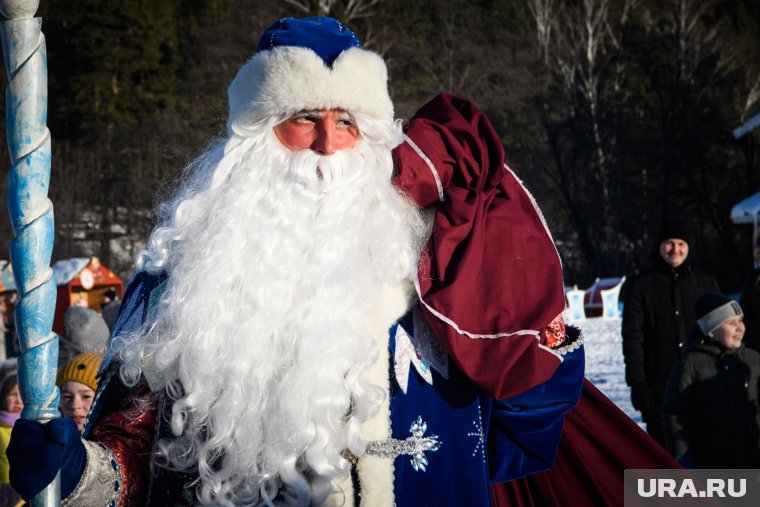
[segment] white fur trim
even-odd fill
[[[269,117],[293,114],[303,110],[318,109],[343,109],[349,112],[360,112],[382,121],[392,121],[394,113],[387,87],[387,70],[383,59],[376,53],[359,48],[350,48],[342,52],[335,60],[331,68],[313,51],[304,47],[282,46],[269,50],[257,52],[239,71],[228,90],[230,113],[228,128],[233,131],[236,125],[251,125]]]
[[[366,440],[383,440],[391,438],[390,410],[389,343],[389,327],[407,311],[414,296],[414,289],[408,282],[394,286],[385,285],[381,290],[375,306],[370,317],[372,328],[378,330],[375,339],[379,349],[378,359],[370,373],[370,380],[373,384],[384,386],[386,393],[386,400],[378,414],[363,426],[362,434]],[[357,469],[361,486],[361,507],[394,506],[394,460],[372,456],[363,456],[358,460]]]
[[[363,438],[368,441],[386,440],[392,437],[390,420],[389,329],[393,323],[405,313],[414,297],[414,291],[410,283],[394,285],[385,285],[380,288],[377,300],[369,316],[368,323],[373,332],[373,338],[378,348],[378,357],[371,369],[367,380],[373,385],[382,386],[385,391],[385,401],[375,416],[364,424],[361,430]],[[360,457],[356,466],[361,488],[361,507],[384,507],[394,505],[394,465],[391,459],[365,455]],[[336,490],[322,506],[328,507],[339,506],[356,507],[353,502],[353,488],[350,477],[338,483]]]
[[[394,465],[391,459],[365,455],[358,459],[357,470],[361,487],[361,507],[388,506],[394,505],[394,490],[393,486],[394,474]],[[370,372],[370,379],[373,384],[382,385],[386,392],[386,399],[377,415],[363,426],[362,433],[366,440],[385,440],[391,438],[390,412],[389,399],[390,394],[389,363],[388,330],[379,329],[376,338],[380,351],[377,361]]]
[[[409,281],[397,284],[384,284],[378,291],[377,298],[371,311],[369,316],[368,321],[372,329],[382,329],[385,333],[385,343],[384,347],[387,348],[389,339],[388,332],[390,328],[399,318],[403,316],[410,307],[412,302],[415,298],[415,289]]]

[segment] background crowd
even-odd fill
[[[757,302],[760,279],[756,270],[749,276],[738,302],[722,294],[714,276],[696,266],[689,255],[692,235],[688,222],[680,219],[671,219],[664,222],[657,237],[657,246],[650,268],[630,281],[626,286],[622,330],[627,382],[631,389],[632,404],[640,412],[650,435],[673,454],[685,466],[691,468],[760,468],[760,365]],[[760,251],[760,236],[755,246]]]

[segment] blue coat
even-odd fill
[[[412,309],[391,327],[389,334],[390,364],[390,408],[392,437],[400,441],[409,439],[414,431],[421,438],[433,439],[431,448],[416,455],[402,454],[394,459],[394,497],[397,506],[491,506],[491,483],[504,482],[550,468],[553,464],[562,431],[564,414],[577,403],[581,391],[584,366],[582,345],[565,354],[564,361],[550,380],[515,397],[498,401],[481,391],[463,375],[453,362],[444,360],[445,368],[440,365],[441,360],[430,357],[427,349],[416,349],[417,358],[406,370],[394,361],[398,336],[408,336],[415,345],[421,321]],[[136,328],[148,316],[152,292],[160,287],[165,277],[139,272],[128,288],[119,318],[114,329],[114,336]],[[192,500],[192,489],[185,486],[193,477],[161,470],[153,480],[149,505],[188,505]],[[85,436],[115,405],[114,400],[124,394],[124,387],[115,373],[118,366],[113,357],[107,357],[103,369],[104,377],[85,430]],[[170,436],[166,423],[159,426],[160,436]],[[569,328],[577,336],[577,330]]]

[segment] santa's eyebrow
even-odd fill
[[[319,110],[301,110],[292,115],[291,118],[299,118],[320,117],[321,115]]]
[[[328,110],[320,109],[304,109],[293,114],[291,117],[300,117],[313,116],[320,117]],[[340,109],[336,109],[339,113],[341,118],[345,117],[353,119],[353,115],[349,111]]]

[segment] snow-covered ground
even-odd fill
[[[622,352],[621,325],[621,319],[590,318],[580,321],[568,323],[582,328],[585,339],[586,377],[621,409],[640,425],[642,425],[641,414],[632,407],[630,400],[630,391],[625,382],[625,372]]]

